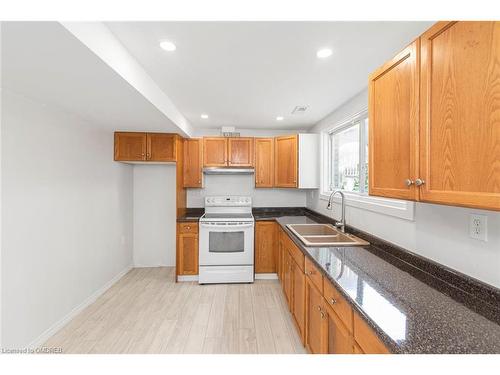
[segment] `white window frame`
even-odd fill
[[[362,193],[347,191],[343,190],[346,201],[346,206],[350,206],[412,221],[414,220],[415,202],[403,200],[371,196],[366,193]],[[356,122],[367,115],[367,107],[346,119],[324,130],[321,135],[321,170],[320,177],[321,187],[319,196],[319,200],[328,201],[332,190],[330,184],[331,162],[330,154],[331,143],[330,145],[331,134]],[[340,198],[337,194],[332,200],[333,203],[340,204]],[[364,144],[364,140],[360,139],[360,144]],[[360,153],[360,157],[364,155],[364,150]]]

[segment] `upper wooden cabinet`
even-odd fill
[[[424,201],[447,204],[500,210],[500,43],[500,22],[467,22],[438,22],[421,36],[420,165],[420,177],[424,182],[420,189],[420,199]]]
[[[298,135],[293,135],[289,136],[275,137],[275,160],[274,177],[275,187],[293,188],[297,187],[298,175]]]
[[[114,132],[114,161],[146,161],[147,141],[147,137],[146,133],[138,132]]]
[[[119,161],[123,161],[138,162],[142,161],[161,162],[174,162],[177,160],[176,149],[176,141],[178,136],[176,134],[162,133],[121,132],[115,132],[114,137],[114,160]]]
[[[213,137],[205,137],[203,140],[203,158],[205,167],[249,167],[253,166],[253,157],[254,153],[253,138],[247,138],[243,137],[239,138]]]
[[[228,143],[228,166],[233,167],[252,167],[254,164],[254,142],[253,138],[242,138],[228,138],[227,145]]]
[[[500,74],[500,22],[462,21],[458,22],[438,22],[407,48],[370,76],[369,102],[370,194],[388,197],[419,200],[426,202],[500,210],[500,86],[497,79]]]
[[[369,191],[371,195],[408,199],[415,199],[418,193],[413,182],[417,177],[417,156],[418,100],[419,71],[418,64],[418,41],[415,41],[395,57],[373,73],[369,79]]]
[[[219,137],[204,137],[203,140],[203,165],[206,167],[223,167],[227,166],[227,161],[228,157],[227,150],[227,138]]]
[[[256,138],[254,142],[255,146],[255,186],[261,188],[270,188],[274,186],[274,138]]]
[[[183,185],[184,187],[201,188],[202,186],[203,147],[202,139],[190,138],[192,139],[184,139],[184,164]]]
[[[171,162],[176,161],[176,142],[175,142],[177,135],[173,134],[159,133],[147,133],[147,147],[146,160],[151,161],[156,161]]]

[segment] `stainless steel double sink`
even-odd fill
[[[286,224],[287,228],[293,233],[307,246],[366,246],[370,243],[350,234],[342,232],[330,224]]]

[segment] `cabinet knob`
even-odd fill
[[[415,183],[414,182],[414,181],[410,179],[406,179],[405,181],[405,185],[409,187],[410,186]]]
[[[415,181],[415,185],[417,186],[421,186],[421,185],[425,184],[425,181],[419,178],[418,177]]]
[[[186,227],[188,230],[192,228],[189,226]]]
[[[320,313],[321,315],[321,319],[324,319],[325,318],[325,314],[321,311]]]
[[[332,305],[337,303],[337,300],[335,298],[331,298],[331,300],[330,300]]]
[[[321,306],[318,305],[317,307],[318,311],[321,311]]]
[[[312,275],[313,273],[312,269],[311,271],[310,269],[308,272],[309,275]]]

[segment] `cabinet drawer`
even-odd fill
[[[323,292],[323,277],[321,272],[313,263],[309,258],[305,258],[305,272],[316,287],[317,287],[320,292]]]
[[[179,223],[179,233],[198,233],[198,223],[196,222],[187,222],[183,223]]]
[[[350,332],[354,331],[353,330],[353,312],[351,307],[349,304],[336,288],[332,284],[332,283],[325,278],[324,281],[324,297],[326,301],[334,310]]]
[[[287,235],[285,246],[288,250],[290,254],[293,259],[297,264],[301,271],[304,272],[304,259],[305,257],[301,250],[295,244]]]
[[[358,314],[354,314],[353,323],[354,333],[354,337],[356,342],[364,353],[369,354],[390,354],[390,352],[380,339],[378,337],[373,330]]]

